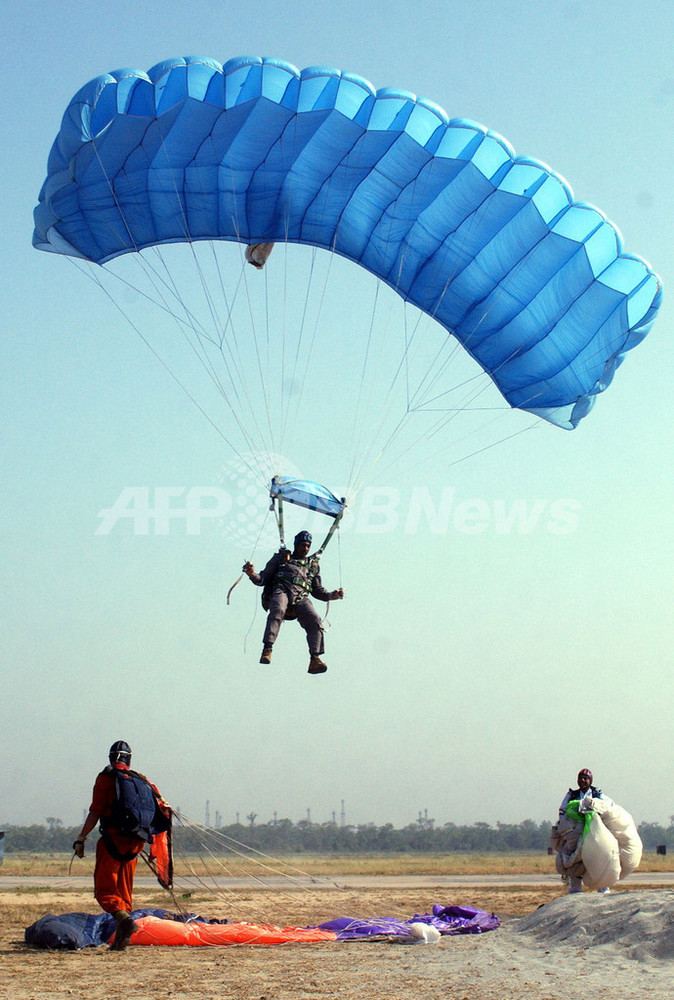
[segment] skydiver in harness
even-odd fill
[[[152,845],[156,836],[170,830],[172,810],[163,799],[155,785],[130,767],[132,752],[126,741],[116,741],[109,749],[109,764],[97,777],[94,785],[92,803],[79,835],[72,847],[77,858],[84,858],[86,838],[100,821],[101,836],[97,844],[94,874],[94,895],[102,909],[114,916],[116,928],[114,940],[110,947],[114,950],[124,950],[138,926],[131,915],[134,877],[138,857],[147,844]]]
[[[306,531],[301,531],[294,537],[294,548],[292,553],[283,548],[273,555],[261,572],[257,573],[252,562],[245,562],[243,571],[255,585],[263,587],[262,604],[268,615],[263,640],[263,648],[260,663],[267,664],[271,663],[272,648],[283,620],[297,619],[306,633],[310,656],[308,673],[313,674],[325,673],[327,666],[320,656],[324,653],[324,632],[321,619],[311,600],[310,595],[324,601],[339,600],[344,598],[343,588],[327,592],[321,583],[319,557],[309,555],[313,535]]]

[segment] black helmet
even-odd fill
[[[129,764],[131,759],[132,752],[130,746],[124,741],[115,741],[110,748],[109,755],[109,760],[111,764],[120,763]]]
[[[296,534],[294,540],[294,544],[297,545],[298,543],[303,541],[311,544],[312,540],[312,536],[310,532],[306,530],[302,530]]]

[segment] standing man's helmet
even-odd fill
[[[109,756],[110,764],[121,763],[128,765],[130,764],[132,752],[130,746],[124,741],[117,741],[110,747]]]

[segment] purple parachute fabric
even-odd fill
[[[499,925],[499,920],[495,915],[473,908],[454,906],[442,906],[435,903],[430,914],[416,915],[406,921],[402,921],[392,918],[375,918],[368,920],[356,918],[340,918],[320,924],[319,929],[334,931],[340,940],[359,939],[375,936],[411,937],[410,925],[414,923],[423,923],[435,927],[442,935],[477,934],[496,929]]]

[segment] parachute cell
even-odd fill
[[[322,247],[359,263],[445,327],[483,367],[509,403],[566,428],[574,427],[609,383],[627,351],[644,339],[662,299],[659,279],[644,259],[623,252],[619,231],[595,208],[575,201],[567,182],[542,163],[518,156],[503,138],[468,119],[450,119],[440,107],[397,89],[374,90],[366,80],[331,68],[313,67],[300,71],[283,61],[250,57],[224,63],[190,56],[164,62],[147,71],[119,70],[90,82],[70,102],[49,159],[48,173],[35,214],[35,247],[102,263],[122,254],[159,244],[210,239],[235,240],[252,246],[283,241]]]

